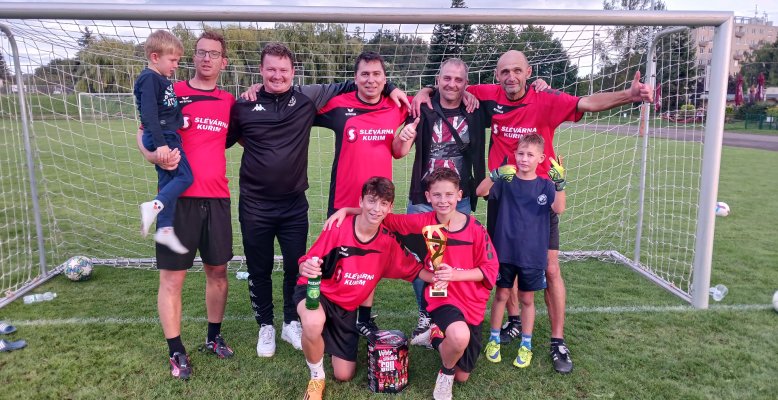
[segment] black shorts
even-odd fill
[[[496,284],[497,288],[512,288],[514,282],[518,277],[518,289],[524,292],[532,292],[547,289],[545,269],[522,268],[512,264],[500,263],[498,276]]]
[[[233,257],[232,246],[232,232],[230,202],[230,198],[188,198],[184,197],[177,200],[174,222],[174,231],[183,245],[190,250],[187,254],[178,254],[172,251],[166,246],[156,244],[157,268],[167,270],[186,270],[192,267],[195,256],[198,249],[203,262],[208,265],[217,266],[225,264]]]
[[[470,340],[463,354],[456,364],[457,367],[464,372],[469,373],[473,371],[482,348],[482,324],[474,325],[467,324],[470,330]],[[463,313],[456,307],[452,305],[444,305],[430,312],[431,319],[440,329],[444,333],[450,324],[461,321],[466,323]],[[443,339],[439,338],[432,338],[432,344],[435,349],[442,343]]]
[[[550,217],[550,232],[549,243],[548,250],[559,250],[560,246],[559,227],[559,216],[552,209],[550,212],[551,216]]]
[[[347,361],[356,362],[359,339],[359,335],[356,326],[356,322],[357,314],[356,310],[352,311],[348,311],[328,300],[324,295],[320,295],[320,307],[322,307],[325,313],[326,319],[322,334],[325,346],[325,352],[331,355]],[[294,288],[293,301],[295,305],[305,301],[307,285],[298,285]]]

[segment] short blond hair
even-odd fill
[[[164,30],[158,30],[149,35],[144,45],[145,53],[147,59],[150,59],[152,53],[156,53],[160,55],[170,54],[183,55],[184,52],[182,43],[176,36],[169,32]]]

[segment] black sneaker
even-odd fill
[[[380,330],[375,322],[376,315],[370,317],[368,321],[364,323],[358,321],[356,324],[357,329],[359,334],[366,337],[373,333],[375,333]]]
[[[207,342],[199,349],[205,352],[212,353],[222,359],[229,358],[233,356],[234,352],[226,343],[222,336],[218,334],[213,341]]]
[[[563,343],[559,345],[551,345],[550,353],[552,360],[554,368],[558,373],[566,374],[571,372],[573,368],[573,363],[570,354],[569,350],[566,345]]]
[[[179,352],[175,352],[169,360],[171,369],[171,375],[176,378],[186,380],[191,376],[192,370],[188,355]]]
[[[420,311],[419,314],[418,323],[417,327],[413,330],[410,343],[413,345],[423,346],[429,349],[433,348],[432,347],[430,339],[430,334],[431,318],[426,312]]]
[[[501,329],[500,334],[500,340],[501,344],[507,344],[517,338],[521,337],[521,320],[515,321],[508,320],[504,324]]]

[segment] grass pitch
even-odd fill
[[[579,261],[562,264],[568,291],[567,339],[576,368],[567,377],[554,372],[548,354],[549,326],[541,296],[537,296],[539,314],[534,336],[535,356],[530,367],[521,371],[510,365],[516,347],[503,346],[503,363],[492,364],[480,359],[469,383],[455,385],[455,399],[530,398],[676,398],[689,399],[726,398],[773,399],[777,393],[778,315],[768,303],[778,286],[775,246],[778,190],[762,172],[778,169],[776,153],[746,149],[724,148],[718,198],[732,206],[731,216],[717,219],[712,282],[729,286],[729,296],[706,311],[697,311],[623,267],[594,261]],[[0,319],[16,325],[19,331],[2,339],[27,339],[28,348],[0,355],[0,398],[301,398],[309,375],[302,354],[278,338],[278,351],[272,359],[259,359],[255,352],[257,326],[251,315],[245,281],[230,280],[230,295],[223,333],[237,354],[232,360],[221,360],[197,351],[205,336],[204,274],[190,273],[184,289],[184,320],[181,333],[194,364],[194,376],[186,383],[169,377],[166,346],[156,315],[157,274],[149,271],[98,267],[90,281],[75,284],[59,276],[34,292],[55,291],[59,295],[53,302],[25,305],[18,301],[0,310]],[[416,316],[411,286],[405,282],[385,281],[379,285],[375,309],[380,327],[412,331]],[[116,173],[89,154],[79,165],[86,171],[90,165],[106,175],[105,181],[96,181],[94,185],[136,185],[123,200],[130,204],[150,192],[147,183],[133,183],[113,176],[150,176],[151,168],[138,162],[133,149],[103,156],[135,160]],[[430,399],[440,359],[434,351],[411,348],[410,385],[398,398]],[[366,344],[362,339],[356,379],[346,384],[327,380],[327,399],[355,399],[376,397],[366,388]],[[84,232],[78,243],[63,239],[64,247],[128,248],[147,255],[152,246],[127,240],[120,231],[99,243]],[[134,218],[134,210],[104,217],[111,230]],[[62,187],[58,194],[79,191],[69,178],[48,182]],[[308,196],[326,202],[326,189],[319,186],[310,188]],[[276,274],[276,324],[280,327],[280,276]],[[96,140],[93,155],[105,148],[96,144],[117,140],[112,136]],[[310,151],[332,151],[324,140]],[[328,173],[329,165],[324,160],[319,167],[319,175]],[[63,146],[77,159],[79,146]],[[55,206],[62,207],[72,199],[64,195]],[[53,123],[45,133],[49,136],[59,131]],[[404,195],[407,189],[400,187],[397,194]],[[312,233],[317,222],[312,215]],[[233,167],[229,177],[238,176]]]

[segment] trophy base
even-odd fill
[[[447,297],[447,289],[435,289],[432,285],[429,289],[429,293],[430,297]]]

